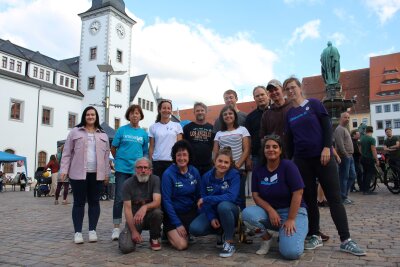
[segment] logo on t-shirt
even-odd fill
[[[270,177],[266,177],[261,181],[261,185],[272,185],[278,183],[278,176],[279,175],[275,174],[274,175]]]

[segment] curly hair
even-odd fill
[[[180,151],[187,151],[189,155],[189,160],[188,165],[190,165],[193,161],[193,153],[191,144],[186,140],[182,139],[182,140],[177,141],[173,146],[171,150],[171,155],[173,163],[177,164],[176,163],[176,154]]]

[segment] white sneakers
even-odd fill
[[[112,231],[112,237],[111,237],[113,241],[118,240],[119,238],[120,233],[120,229],[118,228],[114,228]]]
[[[81,232],[76,232],[74,236],[74,243],[77,244],[83,244],[84,242],[84,240]],[[96,231],[92,230],[93,231],[89,231],[89,242],[96,242],[98,241],[98,237],[97,236]]]
[[[91,230],[90,232],[89,230],[89,242],[97,242],[98,240],[97,235],[95,230]]]
[[[261,255],[266,255],[268,253],[271,246],[272,241],[272,237],[268,240],[264,240],[261,242],[261,246],[260,246],[259,250],[256,251],[256,254]]]
[[[76,244],[80,244],[84,243],[84,242],[83,238],[82,233],[78,232],[76,232],[74,236],[74,243]]]

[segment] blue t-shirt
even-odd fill
[[[287,112],[286,131],[293,137],[294,155],[295,158],[306,158],[319,157],[324,146],[323,141],[323,130],[319,118],[325,116],[329,116],[325,108],[319,100],[311,98],[306,100],[298,107],[293,107]]]
[[[304,183],[297,167],[293,162],[285,159],[282,159],[277,169],[271,172],[264,166],[259,166],[254,169],[252,175],[252,192],[257,192],[261,198],[270,204],[275,209],[289,208],[291,203],[292,193],[300,189],[304,189]],[[306,207],[303,198],[300,207]]]
[[[191,165],[188,166],[188,170],[185,174],[181,174],[177,166],[174,164],[167,168],[163,174],[161,182],[162,202],[165,213],[169,217],[171,224],[177,227],[183,225],[178,216],[178,214],[183,214],[188,212],[196,206],[200,193],[200,175],[197,169]]]
[[[227,201],[231,202],[238,205],[241,204],[241,200],[239,196],[240,184],[240,174],[238,170],[233,168],[228,171],[222,179],[215,178],[215,168],[214,168],[204,174],[201,180],[200,192],[203,199],[203,206],[201,211],[205,213],[210,222],[217,217],[217,207],[220,202]]]
[[[117,130],[112,143],[112,146],[117,148],[115,160],[115,170],[119,172],[130,174],[134,174],[134,165],[136,160],[140,158],[148,155],[148,148],[149,140],[148,135],[144,129],[140,128],[134,128],[129,124],[121,127]]]

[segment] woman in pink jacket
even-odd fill
[[[89,236],[89,242],[97,242],[96,228],[100,213],[99,196],[103,186],[103,182],[108,183],[110,170],[109,159],[110,150],[108,137],[99,124],[99,118],[97,110],[93,107],[89,105],[83,112],[80,123],[70,131],[65,144],[61,162],[61,182],[68,176],[72,187],[74,200],[72,212],[72,216],[75,233],[74,237],[74,241],[77,245],[83,243],[82,228],[86,200],[88,202]]]

